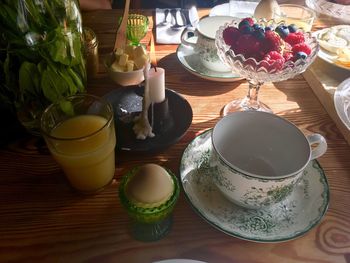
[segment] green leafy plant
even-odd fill
[[[67,96],[85,91],[86,78],[85,63],[83,52],[82,30],[81,19],[78,2],[74,0],[3,0],[0,8],[0,100],[9,105],[18,112],[23,110],[33,118],[38,119],[43,109],[52,102],[62,101]]]

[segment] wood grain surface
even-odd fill
[[[117,262],[146,263],[169,258],[183,258],[222,263],[243,262],[255,263],[266,262],[281,262],[350,263],[350,147],[301,74],[287,81],[264,85],[261,90],[260,99],[271,107],[276,114],[290,120],[306,133],[319,133],[326,137],[329,146],[326,154],[319,159],[330,185],[330,205],[327,213],[319,225],[300,238],[282,243],[267,244],[245,241],[227,235],[212,227],[194,212],[182,193],[174,211],[174,223],[170,233],[160,241],[147,243],[136,241],[129,234],[129,220],[118,199],[118,187],[121,177],[127,170],[136,165],[150,162],[159,164],[171,169],[178,175],[180,159],[183,151],[191,140],[198,134],[205,130],[213,127],[220,118],[220,112],[225,104],[235,98],[240,98],[246,95],[248,86],[244,80],[230,83],[221,83],[204,80],[188,73],[176,59],[176,45],[156,45],[158,65],[166,69],[166,87],[177,91],[188,100],[193,110],[193,122],[185,136],[176,144],[160,152],[139,154],[124,152],[117,152],[115,178],[112,184],[96,195],[80,195],[70,188],[62,171],[50,155],[42,139],[25,134],[10,142],[0,149],[0,262]],[[84,25],[92,28],[96,33],[99,40],[100,64],[100,71],[97,77],[88,81],[88,92],[103,96],[110,90],[120,88],[109,79],[102,64],[102,57],[112,51],[117,27],[117,19],[122,10],[88,12],[83,14]],[[151,21],[150,29],[143,43],[148,43],[152,28],[152,11],[145,10]],[[332,22],[328,20],[318,20],[313,29],[321,28]],[[209,10],[201,10],[200,14],[204,16]]]

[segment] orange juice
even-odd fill
[[[66,120],[55,127],[50,134],[51,136],[59,139],[52,140],[48,145],[52,154],[56,160],[62,167],[68,179],[73,186],[79,190],[84,191],[95,191],[107,185],[113,178],[115,170],[115,155],[114,151],[116,142],[113,119],[111,124],[106,126],[107,119],[103,117],[95,115],[80,115]]]

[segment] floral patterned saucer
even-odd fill
[[[190,47],[185,46],[184,44],[180,44],[177,49],[177,57],[182,66],[188,71],[193,74],[201,78],[213,81],[222,82],[232,82],[237,81],[243,79],[235,73],[230,72],[232,71],[226,72],[219,72],[208,69],[200,62],[198,54],[194,52],[194,50]],[[191,38],[195,42],[196,36]]]
[[[186,197],[196,212],[209,223],[225,233],[235,237],[247,240],[259,242],[282,242],[302,236],[318,224],[324,215],[328,207],[329,199],[329,189],[326,177],[321,167],[317,161],[311,161],[304,173],[305,173],[301,182],[285,200],[277,204],[267,208],[257,210],[244,208],[236,205],[226,199],[216,187],[212,181],[214,168],[210,167],[211,137],[211,129],[196,137],[188,146],[184,152],[181,160],[180,171],[181,181]]]

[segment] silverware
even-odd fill
[[[175,24],[171,27],[172,29],[177,30],[182,28],[186,26],[186,18],[182,12],[181,11],[182,10],[176,9],[171,9],[170,12],[172,16],[173,16],[175,20]],[[180,15],[183,22],[183,24],[181,25],[179,24],[177,16],[178,12],[179,10],[180,12]]]
[[[158,24],[161,26],[165,26],[169,24],[168,17],[168,16],[170,12],[170,11],[169,9],[165,9],[164,12],[164,21]]]

